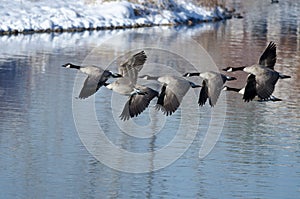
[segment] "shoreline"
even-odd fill
[[[216,22],[224,20],[232,19],[233,15],[231,15],[224,18],[215,18],[208,20],[193,20],[193,19],[178,23],[174,23],[154,24],[140,24],[130,25],[110,26],[104,26],[94,27],[84,28],[86,27],[70,28],[66,29],[60,28],[53,29],[27,30],[22,31],[14,30],[4,31],[0,31],[0,36],[8,36],[13,35],[15,36],[21,34],[26,35],[38,33],[38,34],[45,33],[56,33],[73,32],[96,31],[107,30],[128,29],[143,28],[147,27],[168,26],[191,26],[191,27],[199,24],[204,23]]]

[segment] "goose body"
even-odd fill
[[[124,78],[119,78],[119,79],[105,86],[109,89],[112,90],[114,90],[113,91],[123,95],[130,96],[135,89],[135,85],[136,86],[129,78],[123,77]]]
[[[141,51],[131,57],[126,61],[118,67],[119,72],[122,76],[115,81],[111,83],[106,85],[107,88],[112,90],[122,95],[129,96],[129,98],[124,107],[120,117],[121,120],[127,120],[133,117],[137,116],[145,110],[149,106],[150,102],[154,97],[158,96],[158,92],[150,88],[137,84],[137,78],[138,72],[142,69],[145,62],[147,58],[144,51]]]
[[[160,93],[157,101],[156,108],[157,110],[161,110],[166,116],[172,115],[178,108],[183,98],[191,87],[193,88],[200,87],[199,85],[195,85],[194,83],[187,80],[182,77],[168,75],[162,76],[158,76],[156,77],[147,75],[140,76],[140,78],[142,78],[150,80],[155,80],[161,83],[162,85]]]
[[[120,77],[122,76],[119,74],[114,73],[108,70],[105,70],[99,67],[95,66],[82,66],[76,65],[69,63],[65,64],[61,66],[67,68],[72,68],[77,69],[84,73],[84,74],[88,75],[80,92],[79,97],[80,99],[84,99],[92,95],[98,91],[101,86],[106,85],[106,81],[111,77],[115,78]]]
[[[189,77],[187,76],[199,76],[203,78],[201,91],[200,92],[198,103],[201,107],[202,106],[206,103],[207,99],[209,99],[209,105],[213,107],[217,102],[219,96],[223,87],[224,83],[227,81],[235,80],[237,78],[233,77],[230,77],[223,74],[212,71],[208,71],[210,72],[196,73],[187,73],[183,76]]]
[[[275,84],[276,84],[279,78],[279,73],[269,68],[259,65],[251,65],[253,66],[245,67],[244,71],[253,75],[248,77],[247,83],[245,87],[245,90],[243,98],[246,102],[253,100],[256,96],[263,100],[267,100],[272,94],[275,88]]]

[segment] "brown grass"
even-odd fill
[[[175,1],[176,4],[176,0],[150,0],[148,1],[144,1],[146,5],[151,7],[164,8],[172,8],[172,4],[173,6]],[[213,8],[214,7],[218,5],[222,5],[221,6],[225,4],[225,0],[187,0],[196,4],[196,5]],[[95,4],[101,2],[114,1],[116,0],[84,0],[85,4]],[[127,0],[130,2],[140,4],[143,2],[139,0]]]

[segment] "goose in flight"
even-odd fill
[[[236,78],[234,77],[230,77],[220,73],[212,71],[207,71],[209,72],[198,73],[200,72],[192,73],[187,73],[183,75],[186,77],[195,76],[199,76],[203,78],[201,91],[200,92],[198,103],[201,107],[202,106],[206,103],[207,99],[209,99],[209,103],[212,108],[217,102],[217,101],[222,89],[225,82],[228,81],[236,80]]]
[[[144,79],[151,80],[155,80],[161,83],[162,85],[160,93],[157,101],[156,108],[157,110],[161,110],[166,116],[172,115],[178,108],[184,96],[185,96],[191,86],[193,88],[200,87],[199,85],[195,85],[194,83],[187,80],[182,77],[167,75],[159,77],[160,76],[158,76],[143,75],[139,77]]]
[[[110,84],[106,83],[106,87],[122,95],[129,96],[129,98],[125,105],[121,114],[120,119],[125,121],[133,117],[137,116],[145,110],[149,106],[150,102],[154,97],[158,96],[158,92],[148,87],[143,86],[137,84],[138,72],[142,69],[145,62],[147,58],[144,51],[141,51],[131,57],[126,61],[118,67],[119,72],[122,76],[115,81]]]
[[[115,78],[121,77],[121,75],[119,74],[114,73],[108,70],[105,70],[99,67],[95,66],[83,66],[75,65],[71,63],[68,63],[61,66],[67,68],[72,68],[77,69],[84,73],[88,75],[80,92],[79,97],[80,99],[84,99],[92,95],[98,91],[101,86],[104,86],[107,80],[112,77]]]
[[[260,100],[268,100],[271,96],[275,88],[275,84],[277,83],[278,79],[290,78],[290,76],[284,75],[274,70],[274,68],[276,61],[276,44],[271,41],[262,54],[257,64],[250,66],[244,66],[236,68],[228,67],[222,70],[229,72],[233,71],[242,70],[248,73],[250,73],[247,78],[247,82],[245,87],[245,91],[243,95],[244,102],[252,101],[257,95]]]

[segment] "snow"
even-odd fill
[[[96,1],[96,3],[87,3],[83,0],[76,1],[72,0],[2,0],[0,7],[0,34],[36,32],[57,31],[73,31],[82,30],[122,28],[130,27],[149,26],[185,23],[192,21],[209,21],[226,17],[225,11],[220,8],[208,9],[196,6],[192,3],[181,0],[173,1],[167,1],[172,4],[164,7],[160,6],[150,6],[146,3],[138,4],[132,3],[125,1],[116,1],[106,2]]]

